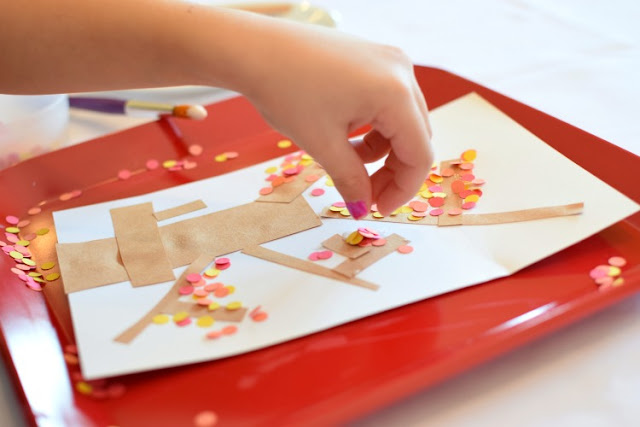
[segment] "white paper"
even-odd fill
[[[407,255],[392,253],[357,276],[381,286],[378,291],[372,291],[295,270],[238,253],[229,255],[233,266],[219,275],[218,281],[236,286],[236,293],[219,301],[223,303],[238,300],[251,309],[260,304],[269,315],[268,321],[256,323],[246,317],[235,335],[208,341],[204,336],[208,330],[192,325],[181,329],[173,324],[151,325],[130,344],[117,343],[112,340],[150,309],[165,295],[172,283],[133,288],[126,282],[69,294],[72,315],[84,377],[92,379],[226,357],[272,345],[406,304],[511,274],[589,236],[637,211],[638,205],[557,152],[477,95],[469,94],[430,113],[439,159],[457,158],[467,148],[478,150],[474,175],[487,180],[483,195],[474,213],[488,213],[584,202],[585,209],[582,215],[500,225],[441,227],[377,222],[371,226],[385,234],[396,233],[410,240],[416,251]],[[114,236],[108,209],[150,201],[158,211],[201,198],[209,208],[162,222],[169,223],[253,201],[264,184],[265,168],[281,163],[275,160],[221,176],[141,196],[58,212],[54,214],[59,243],[79,242]],[[266,244],[269,248],[301,258],[321,248],[321,242],[332,235],[353,231],[357,223],[348,220],[324,219],[322,226]],[[340,198],[335,188],[325,186],[323,177],[311,188],[320,187],[327,191],[322,197],[305,196],[316,212]],[[336,255],[322,264],[329,267],[337,265],[343,258]],[[217,322],[214,329],[226,324]]]

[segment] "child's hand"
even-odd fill
[[[278,22],[271,25],[267,24],[262,32],[263,48],[249,47],[249,52],[260,52],[254,57],[255,77],[253,82],[244,92],[259,109],[272,126],[293,140],[324,166],[342,195],[354,217],[359,218],[367,214],[371,203],[375,201],[380,212],[385,216],[414,195],[427,175],[433,162],[427,106],[415,79],[411,61],[398,49],[363,41],[336,31]],[[347,139],[348,133],[368,123],[374,128],[360,141],[350,145]],[[389,153],[385,166],[369,177],[363,164],[379,159]]]
[[[427,107],[415,79],[410,61],[397,49],[360,40],[336,31],[184,2],[144,0],[112,0],[107,8],[98,0],[78,2],[73,0],[33,0],[29,2],[3,1],[0,18],[4,31],[0,46],[4,61],[0,71],[0,90],[9,93],[58,93],[193,84],[227,87],[243,93],[257,106],[274,127],[305,149],[325,167],[356,218],[366,215],[372,201],[376,201],[380,212],[385,215],[413,196],[426,176],[432,163]],[[347,133],[370,123],[374,130],[353,147],[347,140]],[[388,154],[384,167],[369,178],[363,165]],[[28,32],[28,28],[40,28],[38,32]]]

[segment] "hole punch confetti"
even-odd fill
[[[261,306],[258,306],[252,310],[249,314],[249,316],[253,321],[257,322],[261,322],[267,320],[268,316],[268,314],[264,311],[263,311]]]
[[[443,206],[445,202],[445,199],[441,197],[433,197],[429,199],[428,202],[431,207],[437,208]]]
[[[412,252],[413,252],[414,248],[412,246],[408,245],[402,245],[398,247],[397,251],[402,254],[408,254]]]
[[[459,168],[463,170],[467,170],[468,171],[473,169],[474,167],[473,163],[463,163],[459,165]]]
[[[184,319],[175,323],[176,325],[180,327],[184,327],[189,325],[193,322],[192,321],[191,317],[188,317]]]
[[[474,149],[469,149],[465,151],[464,151],[460,157],[466,162],[472,162],[476,159],[477,155],[477,151]]]
[[[213,278],[217,277],[220,273],[220,270],[216,268],[210,268],[206,270],[205,269],[204,275],[209,278]]]
[[[208,291],[207,291],[203,288],[199,288],[201,289],[195,289],[193,293],[194,298],[203,298],[208,296]],[[203,305],[208,305],[208,302],[205,304]]]
[[[284,139],[286,140],[281,140],[277,142],[277,147],[283,149],[284,149],[288,148],[292,146],[292,141],[288,140]]]
[[[454,170],[451,168],[444,168],[441,172],[441,176],[444,177],[450,177],[454,175]]]
[[[221,258],[217,258],[214,263],[216,267],[216,269],[220,270],[224,270],[228,269],[231,265],[231,262],[229,258],[223,257]]]
[[[214,293],[215,297],[219,298],[223,298],[229,295],[230,293],[230,289],[229,291],[228,287],[223,286],[218,288],[214,291]]]
[[[198,298],[196,302],[199,306],[203,306],[208,307],[212,304],[212,302],[209,298],[203,297],[199,298]],[[206,293],[205,296],[207,295]]]
[[[626,259],[622,257],[616,256],[609,258],[608,262],[611,266],[618,267],[620,268],[625,266],[627,263]]]
[[[222,331],[220,330],[214,330],[216,331],[211,331],[206,334],[206,338],[211,339],[216,339],[222,336]]]
[[[199,282],[202,278],[200,274],[196,273],[191,273],[186,276],[186,280],[190,283],[195,283]]]
[[[242,303],[238,301],[233,301],[235,302],[231,302],[226,305],[226,309],[231,311],[240,309],[242,307]]]
[[[158,314],[152,318],[152,322],[159,325],[168,323],[169,321],[170,320],[168,315],[162,314]]]
[[[257,322],[261,322],[267,320],[268,318],[268,314],[265,312],[261,311],[249,317],[254,321]]]
[[[210,327],[215,323],[214,318],[208,315],[204,315],[204,316],[199,317],[196,322],[196,325],[203,328]]]
[[[204,150],[202,146],[198,144],[191,144],[190,146],[189,144],[188,150],[189,154],[193,156],[199,156],[203,153],[203,149]]]
[[[435,183],[440,183],[443,181],[443,177],[441,175],[433,173],[432,172],[429,176],[429,180],[430,180]]]
[[[178,291],[180,295],[189,295],[193,293],[194,289],[195,288],[191,285],[186,285],[179,288]]]
[[[5,217],[5,219],[7,223],[13,225],[17,225],[19,222],[20,221],[18,217],[17,216],[9,215]]]
[[[150,159],[146,161],[145,165],[146,169],[150,171],[158,169],[160,165],[159,161],[158,161],[154,159]]]
[[[124,170],[120,170],[117,175],[118,179],[123,180],[125,180],[129,179],[132,175],[131,171],[130,171],[126,169],[122,169]]]
[[[45,276],[45,280],[49,282],[55,281],[59,279],[60,278],[60,274],[58,273],[52,273]]]
[[[218,417],[216,413],[212,411],[202,411],[195,416],[193,421],[194,427],[214,427],[218,422]]]
[[[624,284],[624,278],[621,277],[622,269],[627,263],[626,258],[615,256],[608,259],[608,264],[602,264],[597,266],[590,271],[589,275],[597,285],[600,292],[604,292]]]
[[[322,251],[318,252],[318,259],[320,260],[324,260],[329,259],[333,256],[333,252],[329,250],[324,250],[326,251]]]
[[[235,325],[231,325],[224,327],[221,331],[223,335],[232,335],[236,333],[238,329]]]
[[[358,245],[364,238],[364,236],[357,231],[354,231],[345,239],[346,243],[350,244],[351,245]]]
[[[75,384],[75,390],[82,394],[87,395],[91,394],[93,390],[93,387],[89,384],[86,382],[82,381]]]
[[[40,267],[43,270],[49,270],[55,267],[55,262],[45,262],[41,264]]]

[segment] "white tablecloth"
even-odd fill
[[[400,46],[419,64],[441,67],[471,79],[588,131],[636,154],[640,154],[640,38],[640,3],[631,1],[563,0],[408,1],[316,0],[314,4],[338,11],[341,16],[339,26],[341,30],[380,42]],[[374,413],[357,423],[363,426],[414,425],[480,426],[509,425],[532,426],[636,426],[640,417],[640,297],[636,296],[551,336],[535,342],[447,382]],[[70,138],[76,142],[142,123],[144,119],[103,115],[86,112],[72,112]],[[0,425],[20,425],[22,419],[6,374],[0,368]],[[221,96],[219,92],[193,89],[185,92],[161,92],[141,95],[179,102],[208,102]]]

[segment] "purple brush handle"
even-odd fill
[[[81,97],[69,97],[69,103],[70,107],[112,114],[125,114],[126,101],[117,99]]]

